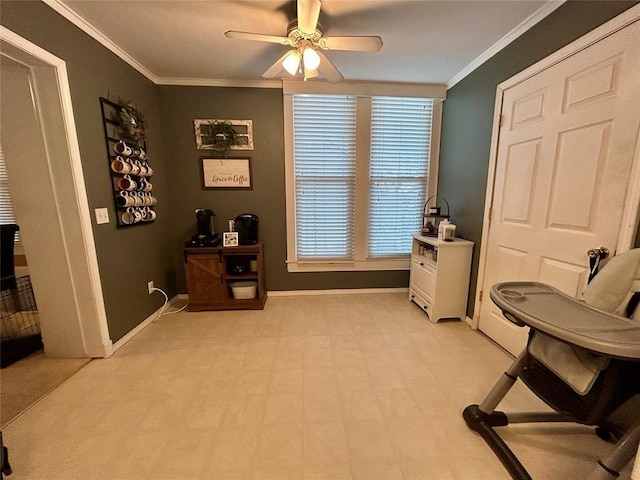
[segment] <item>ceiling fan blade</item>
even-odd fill
[[[344,79],[342,75],[332,63],[321,50],[315,50],[320,57],[321,61],[319,69],[325,77],[329,82],[336,83]]]
[[[287,51],[270,67],[261,75],[265,78],[274,78],[279,75],[279,74],[284,68],[282,65],[283,60],[289,55],[290,51]]]
[[[234,39],[247,40],[264,42],[282,44],[286,45],[290,44],[288,37],[274,36],[254,33],[234,31],[228,31],[224,33],[226,37]]]
[[[338,37],[322,37],[319,43],[322,48],[329,50],[365,51],[372,52],[378,51],[382,48],[383,44],[381,37],[377,36],[342,36]]]
[[[314,33],[316,29],[318,21],[321,5],[321,0],[297,0],[298,29],[304,33],[310,35]]]

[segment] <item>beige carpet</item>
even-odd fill
[[[13,419],[43,397],[68,379],[89,362],[90,358],[59,358],[46,355],[42,350],[32,354],[0,371],[0,426],[4,427]]]

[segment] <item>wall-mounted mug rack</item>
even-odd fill
[[[127,136],[122,124],[121,114],[124,110],[125,106],[100,97],[101,109],[107,153],[112,182],[114,200],[118,227],[138,225],[154,222],[157,215],[153,207],[157,204],[157,199],[153,194],[153,185],[150,179],[155,173],[149,162],[147,154],[147,143],[143,133],[133,138]]]

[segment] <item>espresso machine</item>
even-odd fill
[[[213,218],[215,215],[213,211],[209,209],[196,209],[195,212],[197,222],[198,234],[193,236],[191,239],[185,242],[185,247],[214,247],[220,245],[221,241],[220,234],[214,233],[213,224]]]

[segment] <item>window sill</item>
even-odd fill
[[[333,272],[356,271],[374,271],[397,270],[410,270],[410,258],[407,254],[407,258],[354,261],[287,261],[287,272]]]

